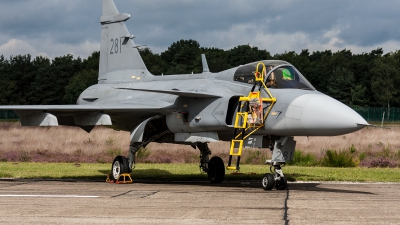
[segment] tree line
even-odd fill
[[[217,72],[248,63],[260,60],[268,60],[275,59],[284,60],[292,64],[307,78],[316,89],[350,106],[368,106],[372,107],[383,106],[387,107],[400,106],[398,86],[400,85],[400,50],[383,54],[382,48],[378,48],[368,53],[354,54],[349,50],[345,49],[334,53],[330,50],[311,52],[305,49],[298,53],[291,51],[273,55],[266,50],[248,45],[240,45],[228,50],[211,47],[201,47],[196,40],[181,40],[174,43],[166,50],[160,54],[155,54],[148,48],[141,49],[140,53],[149,71],[155,75],[202,73],[201,54],[205,53],[211,73]],[[96,51],[86,59],[75,58],[71,55],[57,57],[52,60],[41,56],[33,58],[29,54],[12,56],[7,60],[2,54],[0,58],[0,105],[7,105],[26,104],[30,105],[43,104],[74,104],[80,93],[89,86],[97,83],[99,59],[100,54]]]

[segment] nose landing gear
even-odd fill
[[[267,164],[271,164],[270,171],[272,172],[264,174],[262,181],[262,186],[264,190],[270,190],[274,187],[274,185],[277,190],[285,190],[287,187],[287,179],[284,175],[282,171],[281,165],[285,164],[284,163],[276,162],[272,162],[268,159]]]

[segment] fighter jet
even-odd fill
[[[101,22],[101,39],[98,83],[84,90],[79,97],[76,105],[39,105],[1,106],[0,110],[13,110],[19,115],[22,126],[77,126],[89,132],[96,126],[102,125],[114,129],[130,132],[129,157],[117,156],[111,164],[111,179],[118,180],[121,174],[130,173],[135,167],[135,156],[137,151],[151,142],[183,144],[198,148],[200,152],[200,168],[207,173],[210,183],[222,183],[225,176],[225,169],[240,170],[240,157],[243,149],[247,147],[258,148],[270,148],[273,158],[269,160],[271,173],[266,173],[262,180],[262,187],[266,190],[287,188],[287,180],[280,167],[285,163],[292,160],[296,142],[293,136],[328,136],[341,135],[359,130],[369,125],[361,116],[344,104],[316,90],[294,66],[287,62],[279,60],[262,60],[215,73],[210,72],[204,55],[202,55],[203,72],[199,74],[185,74],[162,76],[155,76],[148,71],[133,40],[134,36],[127,29],[125,23],[130,18],[129,14],[119,12],[112,0],[103,0]],[[227,168],[221,158],[216,156],[210,158],[211,153],[208,142],[227,141],[231,142],[230,155]]]

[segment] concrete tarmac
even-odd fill
[[[101,224],[119,223],[140,224],[400,224],[400,184],[372,183],[290,183],[287,190],[279,191],[263,191],[260,182],[246,182],[224,183],[220,185],[214,185],[204,182],[167,183],[136,181],[132,184],[112,184],[104,182],[91,182],[66,180],[62,181],[34,180],[0,180],[0,223],[7,224]]]

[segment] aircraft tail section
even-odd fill
[[[134,36],[130,34],[126,27],[125,23],[130,17],[130,15],[125,13],[120,13],[112,0],[103,0],[102,17],[101,15],[100,22],[102,26],[101,33],[100,60],[99,69],[99,83],[117,83],[137,81],[143,80],[147,74],[150,74],[145,65],[138,51],[138,46],[135,45],[133,41]]]

